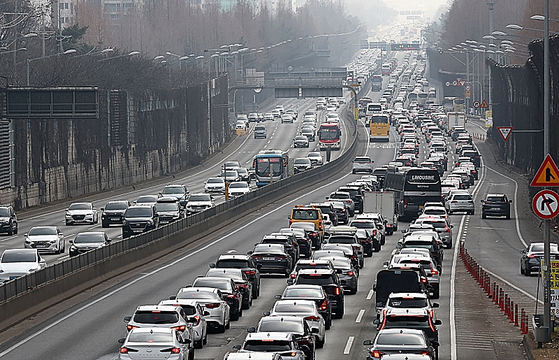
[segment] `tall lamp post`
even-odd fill
[[[27,59],[27,63],[26,61],[27,67],[26,71],[27,79],[27,86],[30,86],[30,63],[37,60],[49,58],[57,56],[71,54],[76,52],[78,50],[73,49],[69,49],[61,53],[54,54],[52,55],[44,56],[36,58]]]

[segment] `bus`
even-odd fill
[[[279,181],[288,177],[289,173],[288,164],[289,160],[287,151],[269,149],[260,151],[255,157],[253,164],[256,180],[256,185],[259,187],[269,184],[271,182]]]
[[[381,74],[384,75],[390,75],[390,74],[392,70],[392,65],[389,63],[384,63],[382,66],[381,70]]]
[[[406,168],[402,169],[388,169],[384,184],[385,190],[389,190],[394,191],[395,210],[399,219],[406,219],[410,220],[416,218],[422,211],[425,203],[430,201],[437,202],[441,202],[441,182],[439,174],[436,169],[419,168]]]
[[[320,150],[326,151],[329,147],[333,150],[340,150],[341,146],[340,135],[341,137],[341,133],[338,122],[327,122],[321,124],[318,130],[318,138]]]
[[[369,124],[370,124],[370,120],[373,115],[382,113],[383,108],[381,103],[368,103],[366,109],[366,123]]]
[[[370,131],[370,141],[382,141],[389,142],[390,138],[390,124],[388,115],[379,113],[377,114],[372,114],[369,125]]]

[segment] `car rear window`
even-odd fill
[[[422,308],[428,306],[427,299],[423,298],[391,298],[393,299],[389,299],[388,306],[398,308]]]
[[[258,332],[283,332],[296,333],[294,334],[300,333],[304,333],[304,328],[301,322],[287,321],[262,321],[258,329]]]
[[[504,198],[502,197],[487,197],[486,201],[489,202],[494,202],[496,203],[501,202],[505,202]]]
[[[326,285],[333,284],[335,283],[333,279],[332,279],[330,275],[320,274],[300,274],[297,281],[297,284],[305,284]]]
[[[397,315],[399,316],[386,316],[386,327],[398,327],[419,326],[429,326],[428,317],[426,316],[403,316]]]
[[[287,313],[306,313],[313,312],[316,307],[314,303],[310,304],[301,304],[301,302],[291,301],[288,301],[277,304],[274,308],[274,312]]]
[[[455,195],[454,198],[454,200],[470,200],[472,199],[471,195]]]
[[[376,343],[379,345],[426,345],[424,339],[418,335],[397,333],[398,334],[390,333],[379,333]]]
[[[249,263],[245,260],[229,259],[227,260],[221,260],[217,262],[216,267],[219,268],[246,268],[250,267]]]
[[[250,351],[263,352],[276,352],[292,350],[289,341],[276,340],[270,339],[265,340],[249,340],[245,342],[244,346],[244,350]]]
[[[156,343],[173,343],[173,337],[171,333],[149,332],[132,332],[128,338],[128,342]]]
[[[178,314],[175,312],[151,311],[139,311],[135,313],[133,321],[138,323],[147,324],[172,324],[178,322],[179,318]]]
[[[323,294],[321,290],[309,288],[301,289],[293,288],[295,289],[286,289],[283,295],[285,297],[298,297],[302,298],[313,297],[319,297],[317,298],[323,297]]]
[[[318,210],[312,209],[306,209],[304,210],[293,210],[292,219],[297,220],[318,220],[319,216],[318,215]]]

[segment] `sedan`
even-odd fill
[[[309,141],[307,137],[305,136],[299,135],[294,138],[293,143],[294,148],[308,148],[309,146]]]
[[[243,181],[238,181],[240,182],[234,182],[228,185],[228,196],[232,198],[241,196],[249,192],[250,192],[250,188],[247,182]]]
[[[283,245],[277,244],[259,244],[255,246],[254,250],[247,253],[252,259],[261,273],[281,273],[288,277],[293,266],[293,261],[290,255],[285,250]]]
[[[221,277],[228,278],[232,279],[242,295],[242,309],[249,309],[252,304],[252,283],[249,281],[247,276],[242,269],[231,268],[229,269],[224,268],[218,269],[214,268],[210,268],[205,276],[208,277]]]
[[[24,235],[25,237],[24,248],[36,249],[40,252],[59,253],[64,253],[65,249],[65,244],[64,235],[57,226],[37,226],[30,229],[29,232]]]
[[[39,254],[37,249],[5,249],[0,260],[0,283],[15,279],[46,267],[46,262]]]
[[[215,288],[204,288],[189,287],[179,289],[179,290],[176,296],[171,296],[169,300],[179,301],[183,299],[186,300],[194,300],[204,308],[204,317],[207,321],[207,325],[222,333],[230,327],[230,307],[227,302],[223,299],[223,295],[219,289]]]
[[[81,224],[85,223],[92,224],[96,224],[98,221],[98,213],[95,207],[92,203],[87,202],[85,203],[73,203],[66,209],[65,220],[66,225]]]
[[[296,158],[293,164],[295,174],[309,170],[312,168],[312,164],[310,159],[308,158]]]
[[[399,329],[384,329],[379,331],[373,341],[369,340],[364,340],[363,345],[369,346],[367,360],[378,359],[389,354],[405,353],[420,354],[427,354],[437,359],[435,348],[433,347],[439,344],[432,344],[426,335],[422,330],[401,328]]]
[[[197,277],[193,283],[193,287],[199,287],[216,288],[220,290],[223,298],[230,306],[230,310],[231,320],[239,320],[240,316],[242,316],[242,295],[232,278],[212,277]]]
[[[194,357],[194,351],[190,346],[190,340],[181,338],[177,330],[160,328],[137,328],[130,331],[125,339],[118,340],[122,345],[119,351],[119,360],[127,360],[136,359],[140,357],[145,359],[156,358],[153,354],[169,354],[163,358],[171,360],[192,360]]]
[[[290,285],[286,287],[281,295],[276,295],[274,299],[281,300],[310,300],[314,301],[320,314],[325,319],[325,326],[326,330],[330,329],[332,322],[332,306],[328,295],[320,285],[302,284],[297,285]]]
[[[316,166],[323,165],[323,158],[320,152],[310,152],[307,154],[307,158],[309,158],[312,164]]]
[[[541,261],[544,255],[544,243],[539,242],[537,243],[532,243],[525,249],[521,251],[520,268],[520,273],[526,276],[530,275],[532,271],[539,271]],[[551,260],[559,259],[559,251],[558,244],[552,243],[550,245],[550,256]]]
[[[105,232],[84,232],[76,235],[75,239],[70,241],[71,244],[69,252],[69,256],[75,256],[88,251],[94,250],[103,246],[110,245],[111,240]]]
[[[225,181],[223,178],[219,177],[212,177],[207,180],[205,184],[205,192],[208,193],[221,193],[221,194],[225,193]]]
[[[136,205],[153,205],[158,202],[157,201],[159,197],[158,195],[145,195],[143,196],[138,197],[138,199],[133,203]]]

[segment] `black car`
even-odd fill
[[[318,311],[325,320],[325,329],[330,329],[332,322],[332,305],[327,293],[325,291],[320,285],[308,285],[300,284],[298,285],[291,285],[286,287],[281,295],[276,295],[274,299],[283,300],[311,300],[315,301]]]
[[[254,262],[261,273],[280,273],[288,277],[293,266],[293,260],[289,254],[288,254],[283,245],[279,244],[257,244],[253,250],[246,253],[251,256],[251,258]]]
[[[333,200],[332,202],[331,202],[337,217],[338,221],[338,225],[343,224],[347,224],[349,220],[349,212],[347,208],[343,202],[337,202]]]
[[[353,227],[360,229],[366,229],[371,237],[373,251],[377,252],[381,250],[382,245],[381,240],[381,233],[377,230],[376,224],[374,220],[364,219],[357,219],[351,221],[349,225]]]
[[[486,219],[487,216],[504,216],[508,219],[510,219],[510,204],[513,202],[507,198],[506,194],[487,194],[485,199],[481,200],[482,204],[482,219]]]
[[[252,296],[255,300],[260,294],[260,273],[255,262],[253,260],[249,255],[235,254],[225,254],[219,256],[218,260],[214,263],[210,264],[210,268],[233,268],[242,269],[247,276],[248,280],[252,283],[252,289],[253,293]]]
[[[336,210],[331,202],[325,202],[323,203],[312,203],[308,206],[312,207],[316,207],[320,209],[323,214],[328,214],[332,223],[332,226],[337,226],[338,224],[338,216]],[[347,220],[347,215],[346,217],[346,222]]]
[[[105,232],[83,232],[77,234],[74,240],[70,240],[71,245],[69,251],[69,255],[70,257],[78,255],[82,253],[97,249],[97,248],[108,245],[110,244],[111,240]]]
[[[431,358],[438,359],[438,355],[435,346],[438,346],[438,343],[432,343],[427,336],[422,330],[401,328],[396,328],[392,329],[384,329],[379,331],[373,341],[369,340],[364,340],[363,345],[370,346],[367,352],[367,360],[380,359],[383,355],[404,353],[415,354],[422,354],[429,355]]]
[[[279,234],[292,234],[295,238],[298,244],[299,248],[299,256],[304,255],[306,258],[310,258],[312,254],[312,242],[307,234],[304,229],[294,228],[283,228],[279,230]]]
[[[233,279],[220,277],[197,277],[191,286],[196,287],[201,287],[216,288],[220,290],[223,296],[223,300],[225,300],[230,307],[230,316],[231,320],[238,320],[242,314],[242,299],[243,297],[241,292],[236,285]]]
[[[322,242],[322,237],[315,224],[311,222],[293,222],[290,226],[290,228],[296,228],[303,229],[311,241],[313,249],[320,249]]]
[[[9,235],[16,234],[18,233],[18,222],[16,214],[12,206],[0,206],[0,232],[5,232]]]
[[[343,283],[338,277],[336,271],[331,269],[303,269],[298,272],[297,276],[293,281],[289,280],[294,285],[304,284],[307,285],[320,285],[328,295],[334,313],[336,318],[342,318],[345,310],[344,301],[344,294]]]
[[[356,233],[356,235],[359,241],[363,247],[364,253],[364,255],[368,257],[372,257],[373,255],[373,247],[374,237],[372,233],[367,229],[358,229]]]
[[[242,295],[242,309],[249,309],[252,304],[252,283],[248,279],[245,273],[240,269],[231,268],[227,269],[224,268],[220,269],[212,269],[210,268],[205,276],[208,277],[215,277],[232,278]]]
[[[122,229],[122,237],[126,238],[132,235],[141,233],[156,229],[159,225],[159,218],[153,205],[145,206],[147,205],[136,205],[128,208],[124,214],[124,219]]]
[[[130,202],[126,200],[114,200],[107,203],[104,208],[100,208],[102,213],[101,218],[102,227],[105,228],[109,227],[112,224],[117,224],[121,225],[124,220],[124,214],[126,210],[130,207]]]
[[[544,255],[544,243],[540,242],[536,243],[532,243],[525,249],[521,251],[520,268],[520,273],[526,276],[530,275],[532,271],[540,271],[540,265]],[[554,243],[550,243],[550,260],[559,260],[559,249],[558,244]]]
[[[284,248],[294,261],[298,260],[300,255],[298,243],[295,235],[286,233],[272,233],[264,236],[260,243],[263,244],[279,244],[284,246]]]

